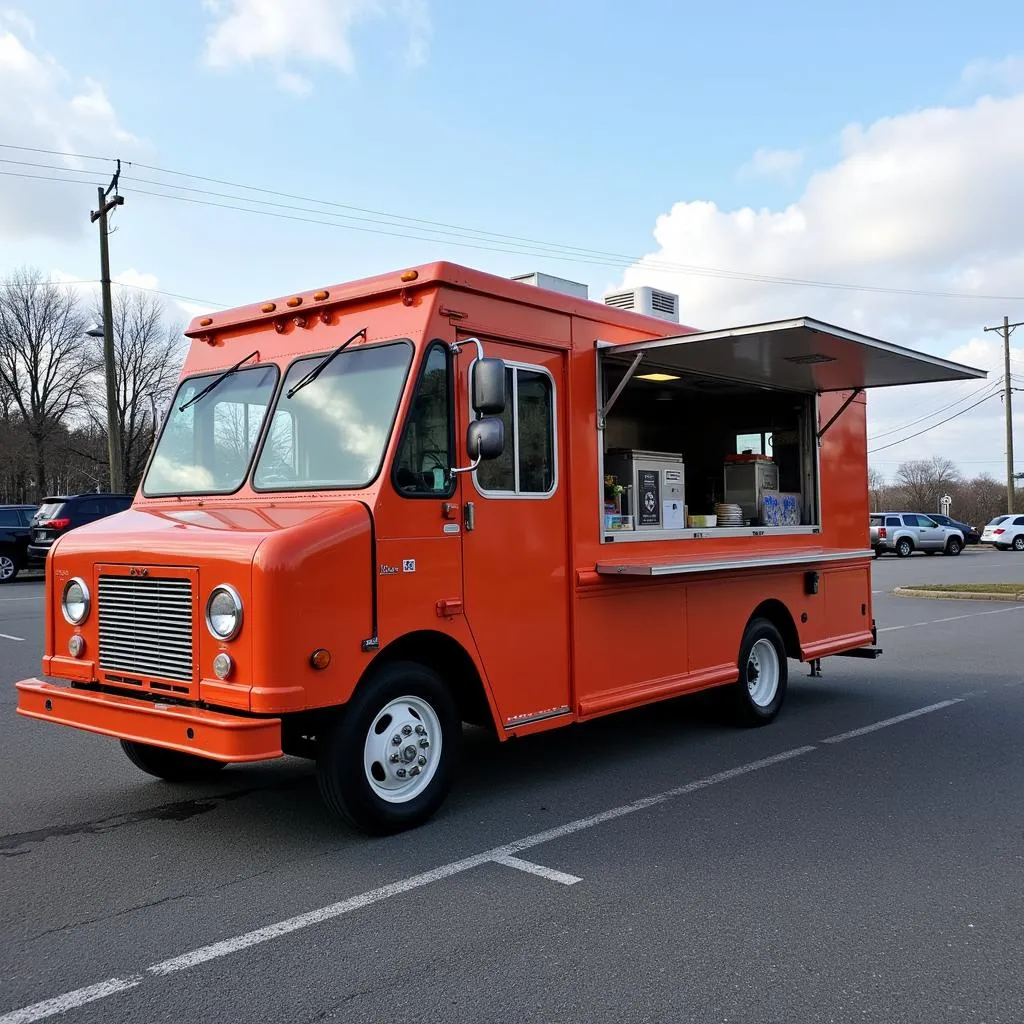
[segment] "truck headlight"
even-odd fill
[[[206,605],[205,619],[207,627],[212,635],[219,640],[226,641],[233,639],[241,629],[243,616],[243,606],[238,592],[231,585],[223,584],[214,588],[211,592]]]
[[[67,622],[73,625],[80,625],[88,615],[90,607],[90,596],[88,587],[83,579],[76,577],[68,581],[63,590],[61,602],[62,612]]]

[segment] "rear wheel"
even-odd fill
[[[775,718],[782,706],[788,682],[788,665],[784,642],[777,628],[769,620],[757,618],[749,623],[743,637],[738,658],[739,678],[732,688],[733,708],[737,720],[742,726],[757,726],[767,724]]]
[[[913,543],[907,538],[901,538],[896,545],[896,553],[898,557],[906,557],[910,556],[913,550]]]
[[[432,816],[444,801],[455,773],[461,736],[459,718],[453,697],[435,672],[415,663],[397,662],[383,666],[363,683],[332,727],[318,741],[317,775],[322,797],[332,810],[360,830],[370,834],[390,834],[420,825]]]
[[[169,782],[193,782],[208,779],[216,774],[226,766],[224,762],[133,741],[121,740],[121,746],[130,761],[137,767],[144,772]]]
[[[948,541],[946,547],[946,555],[956,556],[960,554],[963,546],[959,538],[951,537]],[[1024,542],[1024,536],[1020,539]]]
[[[9,551],[0,551],[0,584],[11,582],[17,575],[20,570],[21,566],[20,562],[15,554]]]
[[[1024,534],[1019,534],[1013,539],[1012,546],[1015,551],[1024,551]]]

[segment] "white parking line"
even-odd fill
[[[870,725],[826,738],[821,741],[824,743],[833,744],[868,734],[879,730],[962,702],[964,697],[947,700],[900,715],[874,723]]]
[[[5,598],[0,598],[0,602],[6,603],[11,602],[15,602],[35,600],[42,600],[46,597],[43,593],[38,595],[33,595]]]
[[[4,633],[0,633],[0,638],[16,641],[23,642],[25,638],[20,637]]]
[[[572,885],[583,880],[579,877],[509,855],[501,855],[493,858],[495,863],[536,875],[546,879],[566,885]]]
[[[112,978],[0,1015],[0,1024],[26,1024],[57,1015],[137,986],[151,978],[173,974],[333,919],[348,913],[502,858],[508,858],[521,851],[598,825],[814,751],[816,746],[803,746],[717,773],[684,785],[570,822],[481,853],[249,932],[205,946],[149,966],[140,972]]]
[[[877,633],[889,632],[909,628],[913,628],[983,616],[1001,614],[1024,611],[1024,605],[1014,606],[1015,607],[997,609],[965,614],[910,624],[878,628]]]

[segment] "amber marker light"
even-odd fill
[[[321,290],[314,293],[313,297],[315,301],[323,301],[329,298],[329,291],[325,290]]]
[[[265,313],[272,312],[276,310],[276,304],[273,302],[267,302],[261,306],[261,311]]]
[[[330,652],[323,648],[319,648],[313,652],[310,658],[311,665],[316,669],[321,670],[327,668],[331,660]]]
[[[207,326],[211,325],[213,321],[212,317],[203,317],[199,322],[201,326]]]
[[[302,304],[302,298],[297,296],[287,299],[286,305],[293,308],[298,306]]]
[[[403,282],[411,282],[417,280],[418,276],[418,272],[414,270],[410,270],[401,274],[400,280]]]

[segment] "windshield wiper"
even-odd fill
[[[235,372],[246,362],[254,356],[259,356],[259,350],[254,350],[231,367],[224,371],[195,395],[183,404],[179,406],[179,412],[183,412],[210,392],[224,380]]]
[[[331,352],[308,373],[289,389],[285,396],[290,399],[301,389],[316,379],[319,375],[333,359],[339,355],[354,341],[360,337],[366,338],[368,327],[363,327]]]

